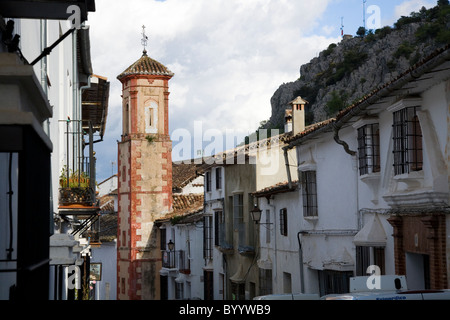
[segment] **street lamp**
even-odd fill
[[[253,209],[250,212],[252,219],[256,224],[259,224],[261,219],[262,210],[258,208],[258,206],[259,205],[255,204]]]
[[[171,239],[168,244],[168,247],[169,251],[173,251],[175,246],[174,241],[173,243]]]

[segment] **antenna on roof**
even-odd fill
[[[144,48],[143,54],[146,55],[147,55],[147,51],[146,48],[148,44],[148,37],[145,32],[146,27],[145,26],[144,24],[142,27],[143,30],[142,33],[143,38],[142,38],[141,42]]]

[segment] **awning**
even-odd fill
[[[352,257],[345,247],[344,247],[331,257],[331,259],[323,262],[323,268],[324,270],[345,271],[352,271],[354,266],[354,262]]]
[[[386,246],[387,238],[385,231],[383,227],[379,218],[378,214],[374,214],[365,225],[355,236],[353,241],[356,246],[384,247]]]
[[[242,264],[240,264],[236,273],[231,277],[230,276],[230,281],[234,283],[239,284],[245,283],[245,274],[244,269]]]

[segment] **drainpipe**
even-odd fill
[[[303,253],[301,239],[300,235],[301,237],[302,231],[298,232],[297,237],[299,245],[299,264],[300,272],[301,288],[301,292],[302,294],[305,293],[304,284],[305,277],[304,277],[303,258]]]
[[[284,152],[285,163],[286,169],[288,180],[289,185],[289,189],[292,189],[292,179],[290,169],[290,167],[288,155],[288,150],[287,148],[283,148]]]
[[[352,156],[356,156],[357,154],[357,152],[350,150],[350,148],[348,144],[344,141],[342,141],[339,137],[339,130],[342,128],[333,123],[332,125],[334,132],[334,139],[336,143],[344,147],[345,152]]]
[[[268,204],[269,207],[273,210],[274,214],[274,253],[275,259],[274,257],[275,262],[274,267],[275,279],[275,283],[278,283],[278,270],[277,266],[278,262],[278,258],[277,251],[278,253],[277,242],[277,233],[276,231],[278,226],[277,225],[277,221],[276,210],[275,205],[271,203],[270,198],[267,198]]]

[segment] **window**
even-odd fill
[[[264,295],[269,295],[273,293],[272,284],[272,270],[270,269],[264,269],[260,268],[259,271],[259,295],[263,296]]]
[[[379,128],[379,124],[368,124],[358,129],[358,143],[359,163],[360,175],[363,175],[373,173],[380,172],[380,143]]]
[[[317,191],[316,172],[314,171],[306,171],[302,173],[302,184],[303,190],[302,195],[303,199],[304,217],[314,217],[318,215],[317,195]]]
[[[217,246],[221,246],[224,244],[225,238],[225,222],[224,218],[223,211],[217,211],[214,214],[215,231],[214,229],[215,236],[215,245]]]
[[[212,241],[213,241],[212,236],[212,216],[205,216],[204,219],[204,239],[203,243],[204,251],[204,259],[211,259],[213,258]]]
[[[211,172],[206,172],[206,177],[205,175],[206,183],[206,191],[209,192],[211,191]]]
[[[423,166],[423,155],[422,132],[419,120],[417,114],[418,107],[408,107],[395,112],[394,113],[394,123],[393,127],[394,133],[393,137],[394,147],[394,163],[395,175],[399,175],[422,170]]]
[[[129,105],[128,102],[125,106],[124,110],[123,123],[123,133],[124,135],[128,135],[129,133]]]
[[[220,190],[222,185],[222,172],[221,168],[216,168],[215,173],[216,186],[216,190]]]
[[[288,227],[287,218],[287,208],[286,210],[285,208],[280,210],[280,231],[281,235],[286,236],[288,235],[288,230],[287,225]]]
[[[176,281],[175,286],[175,299],[178,300],[183,300],[184,298],[184,283],[177,283]]]
[[[241,194],[237,194],[233,196],[233,210],[234,224],[234,228],[237,229],[243,224],[244,224],[243,207],[243,195]]]
[[[337,294],[348,293],[350,289],[349,286],[350,278],[353,277],[353,272],[349,271],[348,272],[344,272],[328,270],[318,271],[319,275],[319,284],[320,296],[331,294]]]
[[[356,246],[356,276],[367,276],[367,270],[369,266],[374,265],[379,267],[382,275],[386,274],[385,273],[385,257],[384,248],[380,247],[370,247]]]
[[[160,229],[160,247],[162,251],[165,251],[166,249],[166,244],[167,246],[166,241],[167,243],[166,236],[166,229],[164,228],[162,229]]]
[[[233,283],[231,284],[232,300],[245,300],[245,283]]]

